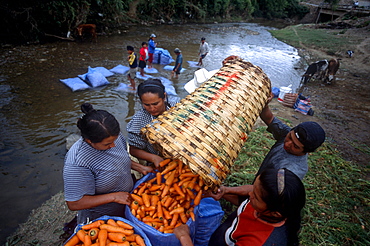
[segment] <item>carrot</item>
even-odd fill
[[[119,226],[123,228],[132,230],[133,228],[134,227],[122,221],[118,220],[116,222]]]
[[[132,242],[135,242],[136,236],[139,234],[132,234],[134,235],[126,236],[125,235],[126,241]]]
[[[137,235],[136,238],[136,243],[140,246],[145,246],[145,243],[143,238],[139,235]]]
[[[153,195],[151,197],[150,204],[151,202],[151,206],[156,206],[159,200],[160,200],[159,196]]]
[[[180,218],[183,224],[185,224],[187,222],[188,218],[184,212],[182,212],[178,215],[180,215]]]
[[[145,217],[141,219],[143,220],[141,221],[146,222],[162,222],[157,218],[152,218],[148,216]]]
[[[159,172],[157,172],[156,175],[156,180],[158,185],[161,185],[162,177],[161,173]]]
[[[144,193],[142,195],[143,202],[146,207],[150,207],[150,198],[148,194]]]
[[[157,215],[160,220],[163,220],[163,214],[162,205],[160,201],[158,201],[157,204]]]
[[[199,205],[202,195],[202,190],[200,190],[194,199],[194,204],[195,206]]]
[[[122,233],[110,232],[108,233],[108,237],[111,241],[118,242],[122,242],[126,241],[126,235]]]
[[[98,237],[99,229],[97,228],[93,228],[88,231],[88,235],[90,236],[91,240],[93,240],[93,241],[97,239]]]
[[[165,206],[166,208],[169,207],[173,199],[170,197],[168,197],[165,202],[164,204],[164,208]]]
[[[106,223],[102,220],[99,220],[95,221],[89,224],[83,225],[81,228],[84,230],[89,230],[93,228],[98,228],[100,225]]]
[[[84,230],[78,230],[76,234],[80,241],[84,242],[86,233]]]
[[[64,245],[67,246],[74,246],[78,244],[80,242],[81,242],[76,233],[72,238],[71,237],[69,241],[68,239],[68,242]]]
[[[164,216],[166,220],[168,220],[172,219],[172,217],[167,209],[163,208],[162,207],[164,215]]]
[[[163,175],[175,169],[178,165],[179,164],[175,161],[173,161],[169,163],[168,166],[160,173]]]
[[[159,163],[159,166],[162,167],[168,164],[171,160],[172,159],[166,159],[162,161]]]
[[[144,210],[146,212],[154,211],[154,213],[152,214],[154,214],[156,210],[156,206],[148,206],[150,207],[145,207]]]
[[[134,200],[138,202],[139,205],[143,205],[144,204],[143,200],[140,196],[135,194],[131,194],[131,196]]]
[[[84,242],[84,246],[91,246],[92,244],[91,237],[87,234],[85,234]]]
[[[180,175],[180,179],[187,177],[198,177],[199,175],[198,174],[194,174],[191,172],[188,172],[184,173]]]
[[[109,246],[130,246],[130,243],[127,241],[123,242],[119,242],[121,243],[117,242],[111,242],[106,245]]]
[[[108,219],[106,223],[109,225],[116,226],[118,227],[119,225],[112,219]]]
[[[157,230],[163,233],[164,231],[164,226],[159,226],[161,227]]]
[[[178,207],[178,203],[175,199],[175,201],[173,201],[171,205],[169,206],[171,207],[168,207],[169,212],[170,211],[174,209],[176,207]]]
[[[165,197],[167,194],[169,190],[170,186],[169,185],[165,185],[165,186],[161,195],[161,198]]]
[[[178,194],[183,197],[185,197],[185,195],[178,185],[175,183],[174,182],[173,186]]]
[[[130,208],[131,206],[131,209],[137,210],[138,209],[139,203],[138,202],[134,200],[131,204]]]
[[[153,184],[148,190],[152,192],[155,191],[159,190],[161,187],[161,185]]]
[[[100,232],[99,230],[98,238],[100,246],[105,246],[107,241],[108,231],[102,228],[101,228]]]
[[[165,182],[166,185],[171,186],[174,181],[176,173],[176,171],[172,171],[171,174]]]
[[[118,226],[114,226],[106,224],[104,224],[100,226],[100,229],[103,230],[103,229],[108,231],[109,232],[118,232],[122,233],[126,235],[131,235],[135,232],[132,230],[126,229]]]
[[[193,177],[193,178],[188,184],[187,188],[191,190],[193,189],[196,181],[197,177]]]
[[[175,209],[174,208],[171,212],[170,210],[170,215],[183,213],[184,212],[184,208],[183,207],[179,207]]]
[[[186,177],[182,179],[181,180],[178,184],[178,186],[181,186],[186,182],[190,181],[192,178],[193,177]]]
[[[190,189],[186,189],[187,194],[189,195],[191,199],[195,199],[196,196],[195,195]]]
[[[174,213],[171,221],[170,226],[175,226],[179,217],[179,215],[180,214],[176,213],[175,214]]]
[[[204,181],[202,177],[199,177],[199,179],[198,183],[201,188],[204,184]]]
[[[183,206],[185,209],[189,209],[191,206],[190,199],[188,202],[187,200]]]
[[[183,163],[181,160],[178,160],[178,167],[177,168],[180,175],[182,173]]]
[[[195,221],[195,215],[193,211],[187,211],[187,214],[188,212],[193,221]]]
[[[141,196],[144,192],[144,191],[147,187],[148,186],[144,183],[141,184],[143,184],[140,188],[137,193],[137,195]]]

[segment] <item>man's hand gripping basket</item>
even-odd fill
[[[178,104],[158,117],[141,130],[147,139],[165,158],[180,159],[195,173],[200,175],[208,186],[213,189],[219,186],[226,177],[244,143],[247,139],[247,135],[252,128],[268,99],[271,89],[271,84],[269,79],[262,69],[237,57],[230,57],[224,60],[224,65],[215,75],[205,82],[191,94],[182,99]]]

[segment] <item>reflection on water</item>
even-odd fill
[[[119,64],[127,66],[126,57],[126,45],[133,45],[138,53],[142,41],[147,41],[150,34],[155,33],[159,47],[169,50],[174,58],[173,49],[179,47],[183,53],[185,71],[176,80],[172,80],[179,96],[184,98],[187,94],[183,87],[193,76],[195,68],[188,67],[187,61],[197,61],[200,38],[205,36],[212,52],[204,60],[206,70],[220,69],[222,59],[230,55],[238,55],[256,65],[260,66],[271,79],[273,86],[279,87],[292,84],[293,88],[297,88],[302,72],[299,57],[295,49],[273,38],[267,30],[272,29],[255,24],[216,24],[214,25],[196,25],[137,27],[132,27],[118,36],[98,37],[98,43],[60,42],[49,44],[1,49],[0,65],[0,171],[1,207],[0,212],[1,228],[0,243],[21,223],[25,221],[29,213],[63,188],[62,176],[63,160],[66,152],[65,139],[69,134],[78,133],[76,125],[77,118],[81,116],[80,105],[85,102],[90,102],[98,109],[104,109],[114,114],[121,124],[122,132],[126,134],[125,128],[135,111],[141,107],[135,94],[116,90],[119,83],[128,83],[127,77],[121,75],[109,77],[110,84],[104,87],[77,92],[73,92],[58,80],[72,78],[87,72],[88,66],[95,67],[102,66],[110,69]],[[155,64],[154,67],[160,71],[153,76],[169,78],[171,71],[164,70],[163,66]]]

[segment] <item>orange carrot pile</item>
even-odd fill
[[[135,234],[132,226],[122,221],[118,220],[108,219],[107,221],[99,220],[93,222],[89,224],[82,226],[80,230],[64,245],[67,246],[114,246],[118,245],[131,246],[145,246],[144,240],[139,234]]]
[[[131,195],[134,201],[130,204],[131,213],[139,220],[155,228],[159,231],[165,233],[172,233],[174,228],[186,223],[190,217],[195,222],[195,218],[193,210],[199,204],[202,196],[202,190],[206,190],[208,186],[205,186],[202,178],[198,175],[192,173],[190,169],[179,160],[166,159],[160,163],[160,167],[164,168],[162,172],[158,172],[154,178],[142,183],[135,189]]]

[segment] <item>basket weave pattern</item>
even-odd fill
[[[271,90],[271,84],[269,79],[262,69],[238,58],[226,62],[222,68],[212,77],[198,88],[191,94],[187,96],[171,109],[165,112],[141,130],[146,138],[165,158],[180,159],[195,173],[200,175],[208,186],[212,188],[219,186],[226,177],[241,148],[248,137],[247,135],[252,128],[265,105]]]

